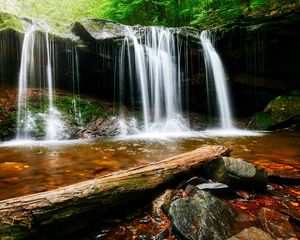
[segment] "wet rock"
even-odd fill
[[[152,240],[153,238],[147,234],[145,233],[141,233],[137,235],[135,239],[140,240]]]
[[[180,189],[184,189],[189,185],[193,185],[195,186],[199,184],[205,183],[209,182],[208,181],[202,178],[195,176],[191,178],[180,183],[177,188]]]
[[[263,112],[256,114],[251,120],[248,125],[248,128],[252,129],[263,130],[271,130],[280,129],[288,127],[295,125],[300,124],[300,96],[295,95],[295,96],[292,95],[288,96],[280,96],[268,103],[266,107]]]
[[[247,191],[239,190],[234,192],[237,194],[236,195],[246,200],[254,199],[256,195],[256,193],[248,193]]]
[[[289,221],[289,217],[270,209],[266,208],[262,208],[259,212],[258,217],[260,222],[263,227],[264,230],[270,234],[273,238],[278,239],[297,239],[293,226],[291,225]]]
[[[170,230],[171,229],[167,228],[165,229],[159,233],[154,237],[154,240],[162,240],[167,239],[167,238],[170,234]]]
[[[232,187],[236,187],[257,188],[263,188],[267,185],[268,181],[268,174],[263,169],[256,167],[252,164],[244,160],[239,158],[235,159],[235,158],[224,157],[215,160],[204,166],[203,173],[209,178],[215,181],[223,183],[228,185]]]
[[[192,197],[196,194],[199,189],[195,186],[193,185],[188,185],[185,190],[184,192],[185,196]]]
[[[114,117],[109,117],[111,118],[98,118],[91,121],[85,128],[80,130],[78,134],[81,138],[98,138],[112,136],[116,136],[120,131],[120,127],[118,119]]]
[[[128,31],[126,31],[126,26],[114,21],[101,19],[84,19],[74,23],[72,31],[76,34],[80,36],[86,41],[93,40],[91,39],[98,40],[122,38],[123,38],[128,35]]]
[[[233,210],[226,204],[210,194],[204,191],[199,190],[194,196],[175,200],[171,205],[169,212],[169,216],[174,230],[182,239],[195,240],[222,240],[228,238],[232,234],[231,230],[234,214]]]
[[[228,185],[222,183],[214,182],[210,182],[208,183],[199,184],[196,186],[199,190],[203,190],[208,191],[214,195],[219,196],[224,194],[229,195],[235,194],[230,188]]]
[[[161,213],[163,209],[164,209],[168,210],[172,200],[173,195],[174,191],[169,189],[155,199],[152,203],[152,208],[151,213],[154,218],[160,219],[161,217]]]
[[[286,209],[288,210],[283,210],[282,212],[292,218],[290,219],[294,221],[294,222],[298,223],[299,226],[300,222],[300,212],[298,211],[296,210],[298,209]]]
[[[270,235],[259,228],[254,227],[250,227],[245,229],[241,232],[234,236],[229,238],[228,240],[271,240],[273,239]]]

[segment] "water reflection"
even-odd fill
[[[220,144],[232,148],[234,157],[241,157],[251,161],[256,164],[267,169],[272,173],[288,177],[289,176],[300,177],[300,169],[299,165],[300,159],[300,133],[274,133],[259,137],[254,136],[250,137],[227,137],[180,139],[152,141],[140,140],[112,140],[88,142],[74,142],[71,144],[56,145],[58,144],[47,145],[39,144],[14,147],[0,147],[0,199],[4,199],[17,196],[54,189],[74,183],[110,173],[110,172],[156,161],[188,151],[205,145],[214,144]]]

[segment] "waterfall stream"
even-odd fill
[[[31,24],[27,22],[24,24],[25,28],[25,34],[23,42],[21,60],[19,76],[18,97],[17,129],[17,140],[22,140],[35,139],[37,135],[41,135],[40,130],[38,125],[45,125],[44,130],[45,131],[44,138],[48,140],[54,140],[63,139],[65,136],[65,128],[64,123],[61,118],[61,113],[55,108],[53,96],[54,94],[54,88],[53,71],[51,61],[51,46],[48,31],[49,33],[49,28],[45,22],[36,22],[33,20]],[[36,87],[37,84],[34,82],[37,72],[42,73],[44,72],[44,68],[41,64],[41,60],[37,58],[37,54],[36,45],[40,46],[40,43],[36,37],[36,30],[40,29],[41,27],[43,31],[46,51],[44,50],[41,52],[46,55],[46,74],[45,72],[46,79],[45,90],[47,90],[47,108],[45,112],[33,112],[29,106],[28,91],[30,87]],[[42,84],[40,79],[40,89]]]
[[[211,39],[212,39],[211,35],[209,31],[203,31],[200,36],[201,42],[203,48],[206,68],[206,76],[209,78],[212,74],[217,95],[217,99],[218,105],[221,121],[221,128],[225,130],[233,129],[233,125],[232,120],[230,105],[228,93],[226,76],[224,68],[221,60],[218,54],[213,46]]]
[[[182,80],[180,76],[181,69],[180,62],[177,57],[178,53],[174,34],[168,29],[160,27],[150,27],[144,28],[144,36],[140,37],[141,32],[135,32],[132,28],[127,27],[128,35],[124,40],[119,57],[120,64],[119,71],[120,90],[122,95],[124,91],[125,74],[124,70],[126,61],[128,64],[128,74],[130,81],[130,93],[132,94],[133,85],[132,78],[135,76],[141,101],[143,117],[143,127],[138,127],[138,131],[146,133],[161,132],[165,133],[169,132],[176,133],[184,132],[189,130],[183,118],[182,113],[181,84]],[[133,54],[130,48],[130,42],[133,46]],[[126,135],[129,132],[125,130]],[[123,105],[122,101],[120,104]]]

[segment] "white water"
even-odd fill
[[[34,62],[34,53],[35,31],[35,25],[33,24],[24,29],[26,30],[23,42],[21,59],[21,63],[19,75],[18,98],[18,102],[17,125],[17,139],[25,139],[29,138],[30,133],[35,127],[34,121],[32,115],[27,107],[27,92],[28,82],[33,72]]]
[[[221,121],[221,129],[226,130],[230,130],[234,129],[231,113],[230,104],[228,93],[226,77],[225,71],[221,60],[218,54],[212,44],[211,38],[211,34],[207,31],[203,31],[200,36],[202,46],[203,46],[205,60],[206,70],[207,70],[206,75],[209,76],[211,71],[212,73],[214,82],[216,90],[219,110]]]
[[[25,34],[23,42],[21,60],[20,70],[19,74],[18,99],[17,133],[16,140],[27,140],[33,138],[34,133],[38,131],[38,122],[45,122],[45,139],[52,140],[63,139],[65,130],[64,124],[61,118],[61,113],[54,107],[53,92],[53,85],[54,83],[52,73],[50,40],[48,33],[50,29],[45,22],[36,23],[33,19],[32,24],[25,23]],[[43,66],[39,64],[39,61],[35,62],[35,44],[36,39],[35,36],[35,31],[38,29],[45,31],[46,57],[47,64],[46,69],[46,78],[48,97],[48,109],[44,112],[37,113],[33,114],[28,106],[28,89],[29,85],[33,85],[34,74],[36,73],[35,69],[36,67],[39,71],[43,71]]]
[[[159,27],[148,27],[144,29],[144,41],[137,37],[140,32],[136,33],[132,28],[128,27],[128,37],[124,40],[121,50],[119,64],[120,62],[119,70],[120,92],[124,92],[125,71],[124,71],[126,59],[128,62],[128,74],[130,81],[134,75],[136,76],[139,92],[141,98],[143,117],[143,126],[137,127],[139,133],[163,133],[168,134],[181,133],[189,130],[182,116],[181,101],[181,88],[180,67],[177,60],[177,52],[174,35],[167,29]],[[134,55],[130,51],[130,41],[133,45]],[[126,134],[131,131],[124,130],[124,122],[122,122],[122,128]],[[132,89],[132,81],[130,83],[130,89]],[[130,90],[131,94],[134,91]],[[121,96],[121,101],[124,99]],[[125,104],[121,102],[120,105]]]

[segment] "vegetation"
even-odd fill
[[[94,18],[105,18],[118,21],[125,24],[131,24],[177,26],[210,27],[230,22],[238,18],[269,16],[278,15],[299,9],[300,4],[300,0],[48,0],[44,1],[36,0],[0,0],[0,10],[18,14],[19,15],[26,15],[34,17],[48,18],[61,21],[72,21],[87,17]]]
[[[86,126],[95,119],[100,118],[107,119],[115,114],[113,110],[109,105],[94,99],[79,98],[77,97],[74,103],[74,95],[69,95],[64,92],[61,92],[55,96],[55,107],[59,110],[62,115],[63,122],[68,126],[70,137],[76,137],[79,129]],[[8,90],[0,89],[0,141],[13,138],[16,134],[17,128],[16,124],[17,120],[16,91],[7,89]],[[45,135],[45,119],[41,113],[47,112],[48,106],[48,99],[46,93],[41,95],[39,92],[34,90],[30,90],[29,101],[27,107],[30,112],[35,116],[35,121],[36,127],[34,132],[32,133],[35,138],[43,138]],[[74,107],[75,102],[76,103],[76,112]]]
[[[19,19],[16,17],[10,14],[0,12],[0,30],[9,29],[14,29],[20,31],[22,30],[22,26]]]
[[[249,127],[252,128],[262,130],[269,130],[272,126],[280,124],[285,122],[291,125],[298,121],[300,114],[300,95],[290,95],[288,96],[279,96],[275,99],[270,102],[266,107],[263,112],[256,114],[250,122]],[[286,125],[281,124],[284,126]]]

